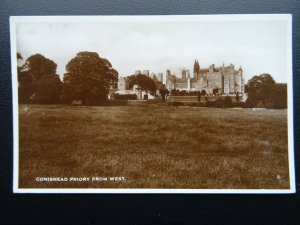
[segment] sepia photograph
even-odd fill
[[[249,15],[118,16],[10,16],[11,54],[13,98],[14,163],[13,170],[13,188],[15,193],[295,193],[293,123],[292,16],[288,14],[255,14]]]

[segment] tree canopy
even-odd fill
[[[286,108],[287,100],[287,85],[285,84],[277,84],[270,74],[260,74],[262,75],[252,77],[248,82],[246,86],[246,92],[248,93],[247,104],[250,107],[255,107],[262,106],[268,108]]]
[[[169,94],[169,90],[167,89],[165,85],[162,85],[160,89],[159,88],[159,92],[161,96],[163,101],[165,101],[166,96]]]
[[[22,55],[18,52],[17,53],[17,59],[23,59]]]
[[[19,103],[27,103],[30,101],[37,103],[55,103],[59,102],[61,83],[59,77],[56,73],[56,69],[57,67],[56,63],[40,54],[37,54],[30,56],[20,68],[18,68],[19,95]],[[20,53],[17,58],[21,57]],[[34,96],[34,99],[31,97]]]
[[[156,85],[155,81],[147,76],[142,74],[137,74],[139,75],[132,75],[127,78],[129,82],[129,88],[132,88],[134,84],[135,85],[138,85],[142,92],[143,91],[148,91],[152,93],[155,93],[157,88]]]
[[[277,83],[273,85],[270,91],[271,94],[269,95],[271,96],[265,103],[265,107],[267,108],[271,108],[280,109],[287,108],[287,102],[288,98],[287,93],[287,84],[285,83]]]
[[[63,101],[81,100],[84,105],[96,104],[100,104],[107,100],[108,93],[110,88],[116,86],[118,78],[118,73],[112,66],[110,62],[106,59],[101,57],[95,52],[79,52],[74,58],[70,60],[66,66],[66,70],[67,72],[64,76],[63,92],[62,97]]]

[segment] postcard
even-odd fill
[[[14,193],[295,193],[293,125],[292,66],[292,16],[287,14],[255,15],[196,15],[174,16],[14,16],[10,18],[13,103],[14,155],[13,188]]]

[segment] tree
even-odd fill
[[[159,92],[161,96],[163,101],[165,101],[165,97],[169,94],[169,90],[167,89],[165,85],[162,85],[159,91]]]
[[[22,70],[21,66],[17,66],[18,80],[19,78],[19,77],[21,74],[21,68]],[[23,60],[23,57],[22,56],[18,51],[16,56],[17,58],[17,60]]]
[[[236,102],[239,102],[239,92],[236,92]]]
[[[219,89],[218,88],[214,88],[213,91],[213,95],[218,95],[219,91]]]
[[[247,94],[248,92],[247,104],[248,106],[253,107],[257,106],[261,101],[263,105],[272,98],[272,89],[274,84],[275,86],[275,82],[274,80],[270,74],[260,74],[262,75],[252,77],[248,82],[247,85]]]
[[[29,57],[25,62],[18,70],[19,94],[19,103],[29,103],[29,101],[36,103],[47,104],[58,103],[60,94],[61,82],[56,72],[57,65],[51,60],[47,58],[40,54],[36,54]],[[19,54],[17,54],[17,58],[23,57]],[[31,97],[34,96],[34,99]]]
[[[199,90],[197,93],[197,101],[200,102],[201,102],[201,94]]]
[[[129,84],[129,88],[132,88],[134,84],[135,85],[139,86],[140,90],[143,91],[148,91],[154,94],[155,94],[157,88],[156,85],[155,81],[147,76],[142,74],[137,74],[139,75],[132,75],[128,77]]]
[[[270,93],[271,93],[269,97],[265,102],[265,107],[268,108],[282,109],[287,108],[287,84],[285,83],[277,83],[273,85],[270,91]]]
[[[180,90],[178,89],[172,89],[170,93],[172,96],[180,96]]]
[[[118,73],[112,66],[110,62],[106,59],[101,57],[95,52],[79,52],[74,58],[70,60],[66,67],[67,72],[64,76],[63,82],[63,87],[62,100],[69,102],[73,100],[81,100],[83,105],[100,104],[107,100],[107,97],[109,93],[109,89],[116,86],[118,78]]]
[[[17,53],[17,59],[23,59],[22,55],[18,52]]]

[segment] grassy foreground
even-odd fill
[[[282,110],[223,109],[213,108],[173,107],[153,105],[110,107],[92,107],[55,105],[51,106],[33,105],[26,111],[24,105],[20,105],[19,110],[20,141],[19,160],[19,188],[166,188],[219,188],[250,189],[289,188],[288,154],[287,137],[287,110]],[[42,182],[36,181],[36,177],[56,177],[69,178],[68,182]],[[90,177],[98,177],[98,181],[70,181],[71,177],[75,178]],[[125,177],[126,180],[116,181],[110,181],[109,177]],[[108,176],[108,181],[100,180]]]

